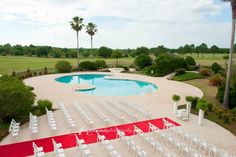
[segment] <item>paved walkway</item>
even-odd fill
[[[194,96],[202,97],[203,95],[202,91],[197,88],[187,84],[179,82],[168,80],[165,78],[159,78],[140,75],[132,74],[117,73],[116,71],[112,71],[112,74],[119,78],[132,79],[150,82],[158,86],[158,90],[151,94],[140,96],[141,95],[133,96],[112,97],[106,96],[107,97],[90,95],[82,93],[78,93],[73,90],[73,87],[66,84],[60,83],[55,81],[55,78],[66,75],[72,75],[70,74],[55,74],[35,77],[24,80],[26,84],[34,87],[37,99],[49,99],[54,103],[52,108],[59,108],[59,102],[63,101],[75,121],[77,128],[73,131],[78,131],[87,127],[73,104],[73,99],[81,103],[82,107],[89,115],[94,122],[94,128],[101,128],[121,124],[121,122],[116,119],[109,113],[102,108],[101,104],[95,104],[98,110],[108,116],[110,120],[109,124],[105,124],[99,120],[95,113],[86,105],[86,100],[104,102],[105,98],[115,103],[119,100],[122,100],[128,103],[134,103],[141,104],[145,109],[149,110],[152,118],[167,117],[181,124],[181,127],[194,134],[230,152],[236,153],[236,137],[220,126],[208,120],[204,120],[204,126],[197,126],[197,116],[191,114],[191,119],[186,122],[180,120],[172,113],[173,109],[172,95],[177,94],[181,96],[180,104],[185,103],[185,96],[191,95]],[[28,124],[24,124],[21,128],[19,137],[16,140],[9,136],[2,140],[0,144],[6,144],[40,138],[65,134],[68,130],[65,120],[60,110],[54,112],[56,122],[59,129],[55,132],[49,131],[46,115],[44,115],[39,117],[39,134],[33,137],[28,128]],[[113,142],[114,146],[118,149],[122,156],[128,156],[128,152],[123,150],[122,146],[114,140]],[[95,143],[89,146],[94,154],[101,154],[97,156],[102,156],[103,153]],[[67,149],[65,154],[74,156],[78,152],[73,149]],[[124,119],[126,123],[133,122],[133,120],[128,117]],[[139,116],[137,120],[146,120],[144,116]],[[49,153],[48,155],[55,156]],[[143,147],[148,147],[144,145]]]

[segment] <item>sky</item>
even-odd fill
[[[57,47],[76,48],[76,34],[71,28],[69,23],[75,15],[84,18],[85,25],[89,22],[94,22],[97,26],[98,31],[94,37],[94,47],[107,46],[113,48],[134,48],[142,46],[151,47],[155,47],[159,45],[163,45],[170,48],[176,48],[182,45],[189,44],[193,44],[198,45],[204,42],[210,46],[215,45],[222,47],[229,47],[230,43],[231,21],[231,12],[229,3],[225,3],[220,0],[0,0],[0,44],[4,44],[9,43],[13,45],[18,44],[27,45],[31,44],[38,45],[47,45]],[[80,46],[86,48],[90,48],[90,37],[84,28],[80,33]]]

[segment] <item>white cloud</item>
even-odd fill
[[[89,19],[95,19],[102,16],[107,17],[114,18],[113,20],[103,19],[108,21],[98,27],[98,34],[95,35],[95,46],[99,46],[106,45],[115,48],[137,47],[142,45],[151,47],[159,44],[163,44],[172,47],[177,47],[182,44],[191,43],[197,43],[205,42],[209,44],[217,44],[224,47],[228,46],[229,40],[230,27],[229,23],[215,22],[208,22],[208,17],[218,15],[224,6],[211,0],[123,0],[60,0],[6,0],[8,1],[0,0],[0,18],[2,19],[0,23],[0,44],[8,42],[15,44],[30,44],[49,45],[63,47],[75,47],[75,34],[70,28],[68,23],[72,17],[77,15],[85,18],[86,24]],[[84,31],[81,34],[81,46],[85,47],[89,47],[89,38]],[[21,27],[30,27],[29,31],[25,30],[22,32]],[[9,25],[15,25],[15,27],[6,27],[7,23]],[[128,22],[121,21],[122,17]],[[116,24],[120,22],[120,25]]]

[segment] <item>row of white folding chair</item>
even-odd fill
[[[120,103],[126,105],[124,106],[128,106],[132,109],[139,112],[141,114],[146,118],[150,118],[151,116],[149,111],[141,107],[140,105],[131,103],[127,103],[123,101],[119,101]]]
[[[43,150],[43,147],[38,147],[33,141],[32,146],[33,144],[34,157],[43,157],[45,154]]]
[[[18,136],[20,128],[20,123],[15,121],[16,120],[12,119],[9,127],[9,130],[8,130],[11,135],[14,136]]]
[[[226,151],[218,148],[213,144],[207,142],[207,141],[200,138],[195,135],[191,134],[184,130],[180,128],[174,128],[176,129],[172,129],[175,135],[178,137],[183,141],[194,148],[198,151],[199,151],[208,156],[219,157],[228,157],[233,156],[233,155]]]
[[[132,121],[136,121],[137,120],[137,116],[136,113],[128,111],[127,108],[122,107],[119,105],[115,103],[110,102],[112,101],[107,100],[107,104],[108,103],[114,107],[114,108],[120,112],[125,115],[128,115]]]
[[[93,128],[93,122],[88,115],[80,106],[76,101],[73,101],[74,105],[79,113],[80,113],[80,115],[86,123],[87,125]]]
[[[125,118],[121,113],[113,108],[109,107],[111,106],[104,102],[98,102],[102,107],[114,117],[119,121],[124,122],[126,121],[124,120]]]
[[[29,118],[29,127],[32,133],[34,134],[38,132],[38,119],[36,115],[33,115],[30,111]]]
[[[134,156],[142,157],[146,157],[148,156],[146,151],[144,150],[132,140],[127,136],[126,137],[124,132],[119,130],[120,129],[116,129],[117,131],[117,138],[118,136],[127,147],[128,147],[129,151],[130,151],[136,155]]]
[[[69,129],[70,129],[76,126],[75,123],[70,114],[63,103],[64,102],[60,102],[60,104],[59,105],[64,117],[66,120],[69,127]]]
[[[166,130],[161,130],[154,126],[153,124],[149,123],[149,126],[151,126],[151,129],[155,135],[157,135],[159,141],[162,141],[163,145],[165,145],[169,147],[173,150],[178,154],[181,156],[186,157],[202,157],[203,155],[195,149],[188,145],[180,141],[175,137],[169,134],[168,134]]]
[[[62,147],[62,144],[60,143],[56,143],[56,142],[52,137],[53,148],[54,146],[54,152],[56,156],[57,157],[65,157],[64,150]]]
[[[98,137],[97,141],[98,141],[102,144],[103,148],[107,151],[110,157],[121,157],[117,150],[116,150],[112,144],[108,141],[104,135],[100,135],[97,131],[97,137]]]
[[[46,110],[48,122],[48,124],[51,130],[55,131],[56,130],[57,130],[55,119],[52,111],[50,111],[46,108],[45,107]]]
[[[86,142],[82,139],[79,139],[77,135],[75,133],[76,141],[77,145],[80,152],[83,157],[92,157],[92,154],[88,147],[84,142]]]
[[[134,125],[134,130],[135,134],[141,137],[141,139],[150,145],[152,149],[154,149],[155,154],[157,150],[158,151],[159,157],[175,157],[175,155],[168,150],[168,149],[152,138],[153,137],[148,136],[148,134],[144,134],[144,133],[141,129]]]
[[[96,107],[92,104],[93,103],[88,100],[87,101],[87,104],[92,111],[96,113],[96,114],[105,124],[109,124],[110,121],[108,117],[104,114],[98,110],[97,111],[97,107]]]

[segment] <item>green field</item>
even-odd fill
[[[60,60],[65,60],[69,61],[72,65],[76,65],[77,61],[77,59],[76,58],[72,59],[64,58],[47,58],[31,57],[27,57],[7,56],[0,56],[0,74],[10,74],[14,70],[17,72],[26,71],[29,67],[31,70],[40,69],[41,69],[45,67],[50,68],[54,68],[56,62]],[[223,59],[223,56],[227,55],[225,54],[216,54],[214,58],[213,58],[212,54],[204,54],[203,58],[200,53],[199,59],[196,54],[193,54],[193,56],[196,60],[197,63],[206,66],[208,66],[215,62],[219,63],[220,64],[224,67],[225,67],[227,60]],[[130,58],[123,58],[119,59],[119,64],[122,65],[129,65],[133,63],[134,59],[135,58],[128,57]],[[112,58],[110,58],[105,60],[109,66],[115,66],[116,64],[116,59]],[[81,58],[80,61],[91,60],[93,60],[90,58]],[[98,59],[102,59],[100,58],[94,58],[94,60]],[[191,56],[190,53],[189,56]]]
[[[57,61],[61,60],[65,60],[69,61],[72,65],[76,65],[77,61],[77,59],[76,58],[72,59],[62,58],[47,58],[29,57],[24,57],[6,56],[0,56],[0,74],[11,74],[13,70],[17,72],[26,71],[29,67],[31,70],[40,69],[41,69],[45,67],[50,68],[54,68],[55,65]],[[135,58],[121,58],[118,63],[121,65],[128,65],[132,63],[134,59]],[[105,59],[108,65],[111,66],[115,66],[116,64],[116,59]],[[80,61],[91,60],[93,60],[90,58],[81,58]],[[102,58],[94,58],[94,60],[100,59]]]

